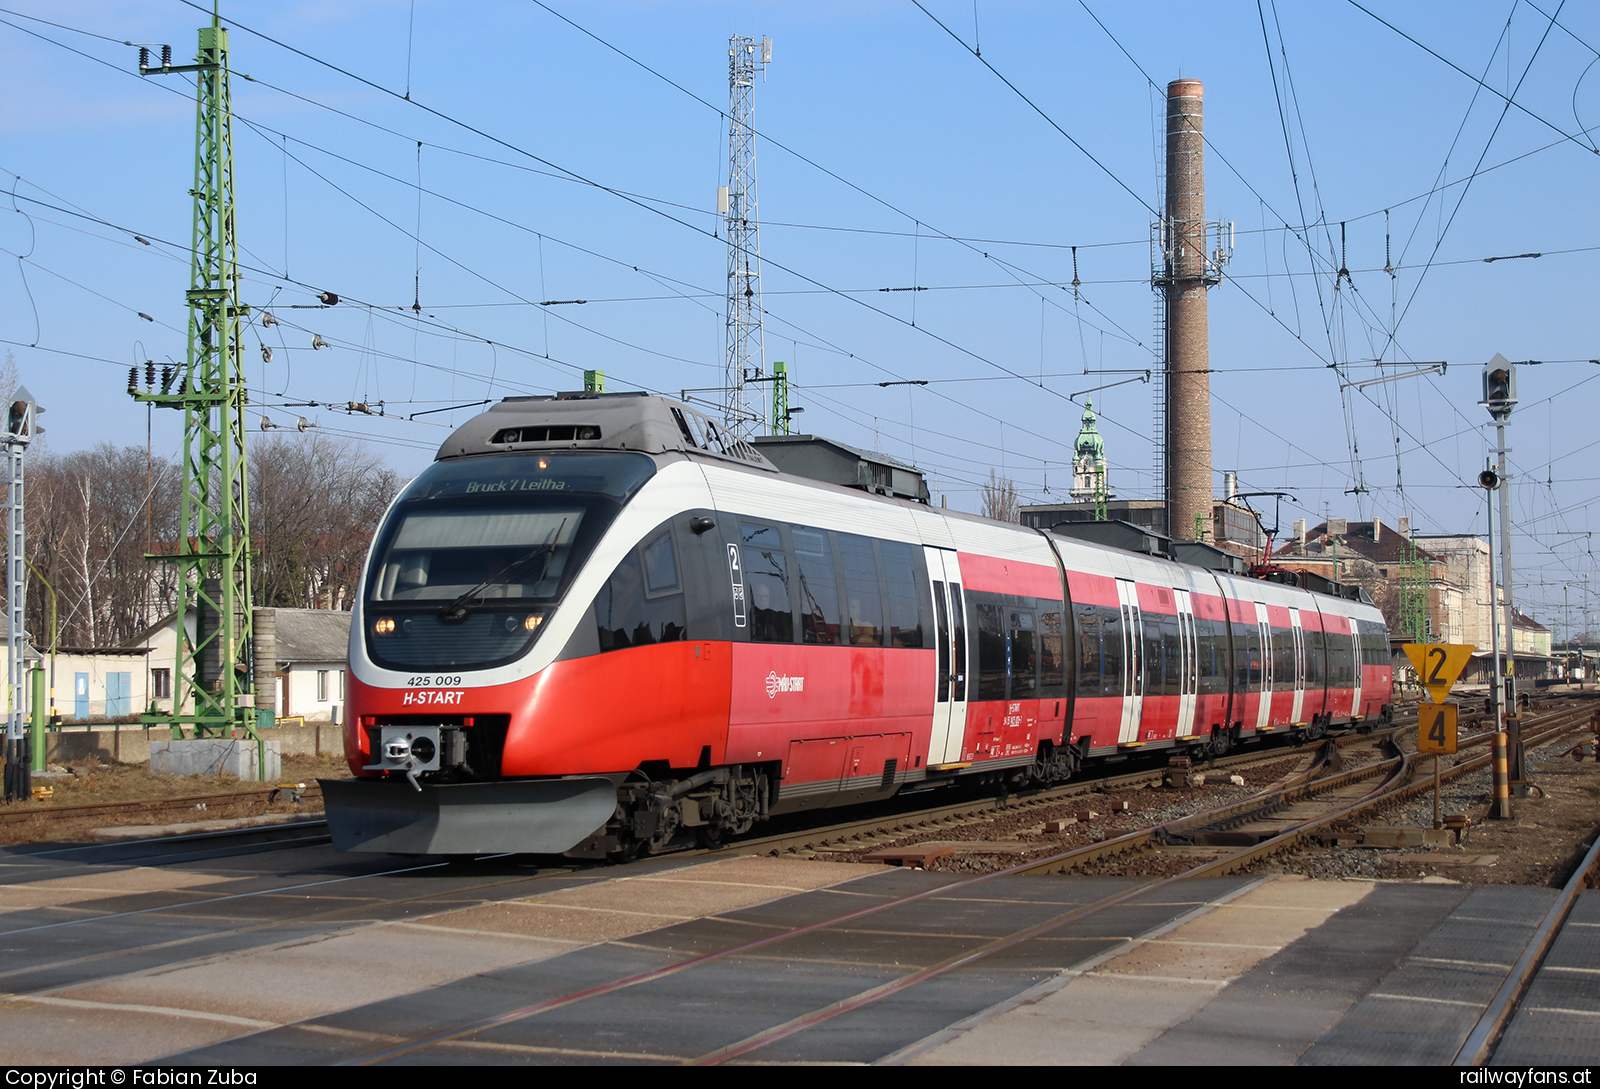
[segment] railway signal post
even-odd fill
[[[1496,481],[1492,486],[1480,476],[1480,484],[1499,491],[1500,551],[1501,580],[1506,652],[1505,676],[1496,675],[1496,683],[1503,687],[1502,705],[1502,728],[1507,736],[1510,776],[1523,797],[1527,791],[1525,760],[1521,738],[1515,677],[1515,645],[1509,481],[1507,462],[1506,423],[1518,401],[1516,367],[1498,352],[1482,369],[1483,399],[1478,403],[1487,409],[1496,426]]]
[[[4,797],[7,802],[31,797],[32,743],[43,745],[42,736],[30,739],[26,715],[28,681],[23,659],[28,637],[25,630],[26,568],[24,541],[24,457],[35,431],[35,416],[40,410],[29,392],[21,386],[12,395],[3,438],[8,472],[6,509],[8,513],[7,584],[8,655],[7,697],[9,702],[4,745]]]
[[[1429,697],[1429,701],[1418,705],[1417,752],[1433,754],[1434,769],[1434,829],[1442,827],[1440,811],[1440,756],[1457,752],[1458,704],[1446,699],[1475,648],[1471,645],[1449,644],[1412,644],[1403,647]],[[1496,778],[1496,797],[1500,797],[1499,782]]]

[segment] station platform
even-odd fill
[[[1449,1065],[1554,895],[1553,889],[1416,882],[1233,876],[1147,888],[1150,878],[1013,876],[984,879],[890,867],[752,857],[704,857],[556,875],[423,865],[307,882],[305,870],[270,876],[230,861],[178,870],[82,870],[0,886],[0,951],[8,956],[0,1062],[241,1066],[292,1064],[429,1065],[762,1063],[932,1065]],[[1600,892],[1585,893],[1496,1056],[1497,1065],[1588,1065],[1600,1057]]]

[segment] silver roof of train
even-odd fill
[[[599,449],[636,451],[651,454],[678,452],[708,456],[777,472],[777,468],[750,444],[727,432],[722,425],[686,404],[672,399],[643,393],[575,393],[507,398],[457,428],[438,449],[437,460],[504,452],[565,449]]]

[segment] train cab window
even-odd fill
[[[923,632],[922,597],[918,587],[916,552],[913,546],[901,542],[879,541],[879,548],[887,584],[889,611],[889,642],[892,647],[919,648],[925,645]]]
[[[793,642],[793,622],[787,557],[778,528],[749,523],[741,523],[740,530],[747,591],[751,611],[750,637],[753,642]]]
[[[678,580],[671,535],[665,533],[627,555],[596,597],[594,608],[601,652],[679,641],[687,638],[685,604]]]
[[[868,538],[842,533],[837,535],[844,576],[848,614],[848,643],[853,646],[883,646],[884,617],[877,561],[872,541]]]
[[[803,643],[819,645],[840,645],[842,628],[837,578],[830,535],[825,531],[795,526],[790,528],[795,554],[801,630]]]

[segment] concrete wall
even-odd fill
[[[70,728],[49,733],[47,739],[47,762],[65,765],[83,761],[92,757],[104,763],[143,765],[150,761],[150,742],[171,740],[170,729],[148,729],[135,725],[118,726],[104,725],[90,729]],[[261,731],[264,738],[278,743],[281,755],[343,755],[342,728],[326,722],[270,728]]]

